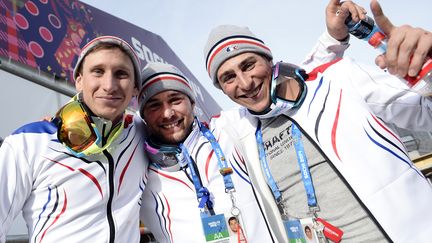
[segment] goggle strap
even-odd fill
[[[111,133],[107,141],[104,146],[100,147],[97,142],[95,142],[89,147],[85,150],[79,153],[75,153],[78,154],[82,154],[80,157],[84,155],[87,155],[99,153],[105,150],[110,146],[111,146],[112,142],[119,136],[123,129],[122,123],[121,123],[115,127],[115,131],[113,130],[114,133]],[[100,141],[101,137],[98,136],[97,141]],[[94,131],[98,131],[97,129]]]
[[[104,145],[104,147],[111,144],[120,134],[123,130],[123,125],[124,119],[122,122],[117,125],[116,126],[112,132],[113,132],[115,133],[111,135],[108,138],[106,145]]]

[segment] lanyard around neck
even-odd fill
[[[219,171],[223,177],[224,181],[225,188],[225,192],[229,192],[234,190],[234,185],[232,181],[231,176],[232,172],[233,172],[231,167],[229,167],[225,156],[219,144],[215,138],[212,132],[205,126],[199,122],[198,121],[198,125],[202,133],[207,139],[210,143],[214,151],[218,161]]]
[[[293,122],[292,127],[292,133],[294,145],[296,151],[297,159],[299,165],[303,183],[305,188],[308,202],[309,209],[312,211],[317,211],[317,202],[315,193],[308,164],[307,157],[304,150],[303,144],[301,140],[301,133],[297,126]],[[266,177],[267,183],[271,189],[274,197],[277,202],[280,203],[282,199],[282,195],[276,183],[274,178],[271,173],[265,152],[263,140],[262,136],[261,123],[259,120],[258,125],[256,132],[256,140],[258,145],[259,155],[260,161]]]
[[[214,215],[213,207],[213,203],[210,199],[210,193],[208,189],[202,185],[200,178],[197,172],[197,168],[189,154],[188,150],[182,142],[179,146],[181,150],[181,156],[185,157],[180,159],[185,159],[188,165],[190,174],[194,185],[198,201],[199,201],[199,208],[203,209],[205,205],[212,215]],[[231,178],[232,168],[229,167],[223,152],[219,144],[212,133],[208,128],[203,125],[196,119],[200,130],[205,138],[209,141],[214,151],[218,161],[219,171],[223,177],[225,188],[225,192],[231,192],[235,191],[234,185]]]
[[[190,174],[194,185],[197,198],[199,202],[199,206],[198,207],[203,210],[205,205],[209,211],[211,215],[214,215],[213,207],[213,203],[210,199],[210,194],[207,188],[202,185],[199,175],[198,175],[196,170],[196,166],[191,158],[187,149],[182,142],[179,146],[181,150],[181,154],[179,154],[179,156],[183,156],[184,158],[187,162]]]

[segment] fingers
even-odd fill
[[[412,56],[411,62],[410,62],[408,70],[408,75],[412,77],[416,76],[417,74],[421,69],[424,62],[427,57],[428,53],[432,50],[432,33],[417,28],[419,35],[419,39],[415,50]]]
[[[371,0],[371,2],[370,7],[373,14],[373,18],[374,18],[376,23],[378,26],[386,35],[390,35],[390,33],[393,29],[394,27],[392,23],[390,21],[384,14],[380,5],[376,0]]]
[[[386,67],[385,55],[378,55],[375,60],[375,64],[382,69],[385,69]]]
[[[392,74],[394,75],[398,74],[398,68],[403,71],[403,68],[397,65],[404,62],[401,59],[402,56],[405,56],[407,58],[406,63],[410,62],[409,61],[409,54],[407,57],[406,52],[409,45],[405,44],[404,51],[405,49],[405,54],[401,54],[401,50],[402,44],[405,39],[406,31],[403,27],[399,27],[398,29],[397,27],[389,39],[388,37],[387,50],[385,54],[385,59],[388,71]],[[410,50],[407,51],[411,52]]]
[[[384,14],[380,5],[376,0],[372,0],[370,5],[375,21],[378,26],[388,37],[387,44],[387,50],[385,54],[377,57],[375,61],[380,68],[388,68],[389,73],[403,77],[408,76],[415,77],[421,69],[429,53],[432,53],[432,33],[420,28],[414,28],[408,25],[404,25],[396,28]]]
[[[336,12],[335,14],[337,14],[335,15],[341,19],[345,20],[346,18],[347,16],[348,18],[349,13],[349,9],[346,7],[340,7]]]
[[[420,28],[415,28],[405,25],[393,29],[389,38],[385,60],[388,69],[390,73],[404,78],[407,74],[415,77],[420,70],[429,52],[432,48],[432,35],[431,33]]]
[[[330,35],[334,38],[338,40],[344,40],[348,35],[348,30],[344,22],[350,13],[354,21],[359,21],[366,17],[366,10],[362,7],[356,4],[351,1],[346,1],[342,2],[339,0],[330,0],[330,1],[326,9],[326,19],[327,29]]]
[[[326,10],[334,13],[339,9],[340,4],[340,0],[330,0],[328,5],[327,6]]]
[[[395,28],[388,18],[384,14],[382,9],[379,3],[375,0],[371,0],[370,6],[373,16],[378,27],[387,35],[388,39],[387,49],[385,57],[379,57],[377,58],[380,62],[376,64],[382,68],[386,66],[389,72],[394,75],[405,72],[408,68],[411,50],[412,46],[405,42],[405,46],[402,46],[406,33],[406,29],[400,28]],[[400,53],[401,47],[405,50]],[[406,60],[402,60],[401,57],[407,58]]]
[[[419,42],[422,30],[420,29],[415,29],[409,26],[403,26],[399,27],[399,34],[393,33],[391,37],[388,42],[388,52],[387,59],[390,73],[394,73],[401,77],[403,77],[407,75],[411,60],[415,50],[418,42]]]
[[[330,0],[329,3],[326,8],[326,21],[329,22],[334,21],[336,15],[337,16],[339,14],[338,11],[339,10],[341,5],[340,0]]]
[[[340,17],[345,21],[346,17],[350,14],[352,19],[356,22],[357,22],[366,18],[367,10],[362,7],[350,1],[344,1],[346,2],[342,2],[340,8],[337,12],[336,14],[339,12]]]

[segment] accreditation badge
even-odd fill
[[[304,234],[302,228],[302,226],[299,219],[286,219],[288,220],[284,220],[284,223],[285,229],[287,233],[289,241],[289,243],[304,243],[306,242]]]
[[[302,231],[304,234],[306,243],[314,243],[327,242],[327,241],[324,237],[323,239],[322,229],[321,227],[317,227],[316,223],[312,217],[307,217],[309,218],[304,218],[300,220],[302,229]]]
[[[204,232],[205,236],[206,242],[219,243],[229,243],[229,237],[230,237],[226,222],[226,220],[224,214],[217,214],[219,215],[214,215],[201,218]]]
[[[229,228],[230,236],[231,243],[248,243],[245,232],[246,233],[243,228],[242,225],[240,218],[240,214],[235,214],[237,215],[232,215],[228,218],[226,218],[227,223]]]

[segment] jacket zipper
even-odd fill
[[[115,237],[115,228],[114,221],[112,213],[112,203],[114,192],[114,162],[112,157],[110,153],[109,154],[107,150],[102,151],[107,158],[108,160],[108,177],[109,187],[109,196],[107,204],[107,218],[109,226],[109,230],[110,234],[109,241],[110,243],[114,243]]]
[[[106,157],[108,161],[108,175],[109,191],[109,195],[107,205],[107,217],[109,228],[109,243],[114,243],[115,239],[115,226],[113,217],[112,212],[112,202],[114,194],[114,162],[113,158],[109,152],[105,149],[103,153]],[[106,141],[109,136],[105,136],[106,124],[103,124],[102,131],[103,136],[102,145],[105,145]]]

